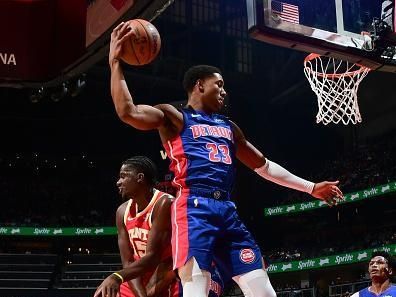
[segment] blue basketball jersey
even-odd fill
[[[231,192],[235,177],[235,149],[231,122],[224,116],[217,114],[209,114],[191,109],[183,109],[182,111],[184,122],[184,126],[179,136],[163,144],[171,161],[170,168],[175,174],[174,184],[180,189],[191,188],[213,191]]]
[[[163,144],[171,161],[170,168],[175,173],[174,184],[180,189],[172,206],[172,252],[175,269],[182,267],[193,256],[201,269],[210,271],[213,260],[223,277],[223,272],[227,271],[226,278],[242,274],[253,270],[262,268],[261,253],[255,241],[237,215],[235,204],[229,200],[235,177],[235,171],[236,149],[234,140],[232,123],[224,116],[217,114],[208,114],[190,109],[182,109],[184,125],[178,136]]]
[[[382,294],[377,295],[369,290],[369,288],[366,288],[360,291],[359,292],[359,297],[396,297],[396,287],[395,285],[391,285],[388,289],[381,293]]]

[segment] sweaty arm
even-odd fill
[[[340,181],[323,181],[318,183],[314,183],[301,178],[291,173],[279,165],[265,158],[262,153],[247,141],[242,131],[237,125],[233,123],[233,129],[236,146],[236,155],[239,160],[262,177],[268,180],[283,186],[311,194],[314,197],[322,200],[330,206],[338,204],[337,202],[344,199],[342,191],[337,186]]]
[[[129,243],[129,237],[127,232],[124,226],[124,215],[126,208],[126,203],[123,203],[118,209],[116,215],[116,222],[118,234],[118,244],[123,268],[129,267],[134,261],[134,256]],[[141,277],[137,277],[127,282],[131,290],[136,297],[146,297],[146,291],[141,281]]]
[[[121,270],[107,277],[98,288],[94,296],[116,297],[121,283],[135,278],[155,268],[160,262],[163,250],[170,244],[171,230],[170,210],[172,201],[168,197],[166,194],[156,203],[156,217],[149,232],[145,255]]]
[[[111,37],[109,55],[109,63],[111,71],[111,79],[110,83],[111,87],[111,93],[117,114],[122,121],[140,130],[149,130],[158,128],[163,124],[164,118],[164,113],[160,110],[154,107],[147,105],[135,105],[131,94],[128,89],[122,69],[120,59],[123,49],[122,45],[125,40],[131,37],[134,33],[128,23],[121,22],[112,32]]]
[[[122,69],[121,62],[118,60],[113,60],[110,65],[111,71],[111,93],[113,101],[117,114],[122,121],[139,130],[149,130],[156,129],[163,125],[165,116],[161,110],[153,106],[141,104],[135,105],[131,94],[126,83]]]

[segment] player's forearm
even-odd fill
[[[117,273],[121,275],[124,281],[128,281],[134,279],[138,277],[149,270],[154,268],[158,265],[160,261],[159,257],[158,257],[154,255],[146,254],[146,255],[137,261],[134,262],[130,265],[117,272]]]
[[[110,63],[111,73],[111,93],[114,105],[117,113],[122,121],[126,116],[131,115],[136,107],[133,102],[132,97],[128,89],[123,72],[122,73],[121,62],[115,59]]]
[[[280,185],[311,194],[314,188],[315,183],[308,181],[297,176],[291,173],[287,170],[274,162],[267,159],[265,164],[260,167],[255,169],[255,172],[264,178]]]

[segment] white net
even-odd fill
[[[358,64],[336,59],[331,57],[321,56],[317,54],[309,54],[304,61],[304,71],[312,89],[316,93],[318,104],[318,112],[316,116],[316,122],[326,125],[332,122],[336,124],[341,122],[345,125],[351,123],[356,124],[362,121],[359,109],[357,93],[359,84],[371,69]]]

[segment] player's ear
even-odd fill
[[[393,275],[393,271],[391,267],[388,267],[387,270],[388,275],[392,276]]]
[[[137,181],[138,183],[142,183],[144,180],[144,173],[138,173],[137,176]]]
[[[197,86],[199,91],[202,92],[204,91],[203,80],[199,79],[198,79],[196,83],[196,87]]]

